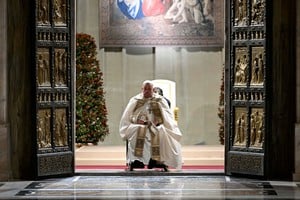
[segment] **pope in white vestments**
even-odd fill
[[[181,146],[180,141],[182,134],[175,121],[172,113],[165,98],[153,92],[153,83],[150,81],[144,81],[142,87],[142,92],[139,94],[131,98],[126,108],[125,109],[120,122],[120,135],[124,141],[128,141],[127,163],[130,165],[136,165],[131,168],[144,168],[144,165],[148,165],[148,168],[156,167],[156,164],[164,166],[169,166],[180,170],[182,166]]]

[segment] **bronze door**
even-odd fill
[[[74,172],[74,81],[74,11],[74,0],[36,0],[35,9],[35,74],[36,79],[35,83],[36,93],[36,131],[37,165],[37,176],[40,177],[55,175],[72,175]]]
[[[227,31],[225,79],[226,77],[226,107],[225,127],[226,133],[225,156],[225,173],[228,175],[236,174],[264,176],[265,156],[265,135],[267,131],[266,121],[267,83],[266,74],[268,67],[266,49],[266,19],[267,9],[265,0],[228,0],[226,3],[226,27]]]

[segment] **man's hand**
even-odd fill
[[[156,120],[154,120],[153,123],[155,126],[159,126],[161,124]]]
[[[148,121],[144,121],[139,119],[138,121],[137,119],[137,124],[146,125],[150,124],[149,123]]]

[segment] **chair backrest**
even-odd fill
[[[162,79],[155,79],[157,80],[153,80],[154,86],[155,87],[160,87],[163,91],[163,96],[170,100],[171,104],[171,110],[175,110],[174,109],[176,106],[176,83],[173,81]]]

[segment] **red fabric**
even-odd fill
[[[77,170],[97,170],[106,169],[124,169],[128,166],[124,165],[76,165],[75,168]],[[224,170],[224,166],[222,165],[183,165],[182,167],[183,171],[185,169],[202,170]],[[171,169],[173,168],[168,168]],[[146,170],[146,167],[145,168]]]
[[[163,14],[166,12],[169,7],[170,3],[171,0],[144,0],[142,5],[142,9],[145,16],[153,16]]]

